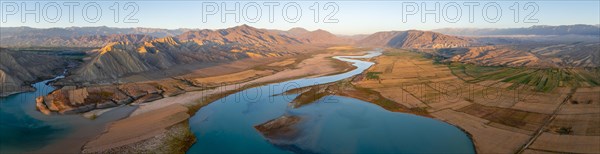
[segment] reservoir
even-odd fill
[[[359,60],[355,58],[368,58],[378,56],[381,52],[370,52],[363,56],[338,56],[333,58],[353,63],[356,69],[337,75],[301,79],[271,84],[248,89],[232,94],[215,101],[199,110],[189,121],[192,130],[198,141],[187,151],[191,153],[231,153],[246,152],[292,153],[296,152],[315,153],[437,153],[445,152],[474,153],[473,144],[467,135],[458,128],[438,120],[409,114],[390,112],[376,105],[356,99],[338,96],[327,96],[311,104],[294,109],[289,103],[299,94],[281,94],[288,90],[338,81],[359,74],[374,63]],[[32,85],[37,91],[14,94],[0,99],[0,153],[42,152],[47,153],[78,153],[82,145],[103,131],[107,123],[126,117],[136,107],[126,105],[114,109],[94,120],[87,119],[79,115],[44,115],[35,109],[35,98],[52,92],[55,88],[47,84],[64,76],[55,78],[39,82]],[[300,132],[301,137],[281,145],[274,145],[253,127],[284,115],[300,116],[303,120],[295,126]]]
[[[364,56],[338,56],[333,58],[353,63],[357,68],[348,72],[335,75],[312,78],[306,78],[261,86],[244,90],[227,96],[213,102],[199,110],[189,121],[192,132],[197,138],[197,142],[189,149],[188,153],[290,153],[298,152],[307,153],[475,153],[472,142],[466,133],[453,126],[438,120],[409,114],[391,112],[371,103],[355,99],[338,96],[327,96],[314,103],[297,108],[293,108],[289,103],[299,94],[280,94],[291,89],[334,82],[359,74],[370,67],[373,63],[350,58],[370,58],[382,54],[375,50]],[[300,138],[287,142],[284,146],[272,144],[258,131],[253,127],[284,115],[294,115],[303,118],[302,122],[294,127],[300,131]]]

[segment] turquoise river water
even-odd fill
[[[369,67],[374,63],[349,58],[368,58],[380,55],[380,52],[371,52],[364,56],[339,56],[333,58],[353,63],[357,68],[351,71],[336,75],[301,79],[267,85],[248,89],[229,95],[202,108],[189,120],[192,132],[197,136],[197,141],[187,153],[292,153],[296,152],[305,153],[475,153],[472,142],[465,132],[453,126],[438,120],[409,114],[390,112],[376,105],[356,99],[338,96],[327,96],[311,104],[297,108],[293,108],[288,104],[299,94],[277,95],[291,89],[333,82],[359,74]],[[293,126],[300,131],[300,137],[283,144],[272,144],[253,127],[283,115],[294,115],[302,118],[301,122]]]

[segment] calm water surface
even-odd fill
[[[202,108],[189,120],[191,128],[198,140],[187,153],[233,153],[248,152],[271,153],[294,153],[288,149],[271,144],[253,127],[284,115],[296,115],[302,117],[302,121],[294,127],[301,129],[301,137],[286,144],[296,147],[294,151],[322,153],[405,153],[446,153],[450,152],[461,153],[474,153],[472,143],[465,133],[453,126],[437,120],[408,114],[390,112],[376,105],[355,99],[338,96],[328,96],[323,98],[315,103],[294,109],[288,104],[299,94],[283,95],[276,95],[291,89],[333,82],[347,78],[360,73],[374,63],[347,58],[367,58],[380,55],[380,52],[371,52],[366,56],[339,56],[335,58],[345,61],[352,62],[357,69],[342,74],[313,78],[308,78],[272,84],[249,89],[229,95]]]
[[[11,95],[0,99],[0,153],[12,153],[35,152],[49,153],[66,152],[70,152],[75,153],[79,152],[81,147],[88,139],[92,138],[102,132],[106,123],[112,121],[125,117],[135,108],[133,107],[125,106],[114,110],[94,120],[90,120],[78,115],[57,115],[47,116],[36,110],[35,105],[35,99],[39,96],[44,96],[56,89],[46,83],[62,78],[65,76],[58,76],[56,78],[36,83],[32,85],[36,90],[32,92],[27,92]]]

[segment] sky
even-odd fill
[[[246,24],[254,27],[285,30],[295,27],[302,27],[310,30],[323,29],[333,33],[350,35],[357,34],[367,34],[380,31],[419,29],[424,30],[443,28],[503,28],[526,27],[537,25],[545,25],[600,24],[600,0],[582,1],[551,0],[539,1],[450,1],[446,0],[412,1],[395,1],[391,0],[375,1],[358,0],[336,1],[200,1],[185,0],[171,1],[162,0],[140,1],[126,1],[100,0],[98,1],[2,1],[0,7],[1,17],[0,27],[9,27],[26,26],[39,28],[66,27],[106,26],[111,27],[140,27],[173,29],[184,28],[217,29],[232,27],[237,25]]]

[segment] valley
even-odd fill
[[[553,32],[551,38],[556,43],[534,41],[539,37],[471,36],[458,34],[471,33],[481,35],[528,34],[517,29],[482,32],[467,30],[445,29],[430,31],[413,30],[399,31],[384,31],[359,37],[339,36],[320,29],[312,31],[301,28],[286,30],[262,29],[244,25],[221,29],[178,29],[174,30],[141,28],[80,27],[47,29],[25,28],[3,28],[0,52],[0,94],[13,104],[24,102],[33,113],[1,111],[17,117],[29,117],[53,126],[84,119],[96,126],[63,125],[67,131],[88,128],[75,146],[67,149],[59,148],[76,141],[66,136],[48,139],[48,144],[16,152],[35,152],[132,153],[241,152],[245,150],[281,153],[292,152],[399,152],[394,142],[409,142],[392,138],[412,133],[411,140],[436,142],[441,148],[462,153],[597,153],[600,139],[600,63],[599,54],[600,44],[590,32],[589,26],[572,25],[583,30]],[[365,149],[353,151],[338,151],[325,134],[310,134],[310,130],[328,132],[336,129],[347,131],[359,129],[361,133],[384,132],[388,129],[403,129],[388,136],[380,136],[386,141],[358,135],[353,137],[369,140],[371,144],[363,144]],[[402,147],[403,152],[440,152],[425,146]],[[555,36],[564,34],[579,38],[573,41],[557,41]],[[341,146],[359,146],[349,141],[355,138],[346,138]],[[438,136],[452,136],[460,141],[440,140]],[[59,75],[65,76],[50,82],[39,82]],[[547,27],[530,27],[541,30],[535,34],[548,32]],[[315,147],[311,142],[322,143],[324,148]],[[404,123],[417,123],[411,127],[402,127]],[[10,96],[28,97],[17,101]],[[224,142],[220,147],[212,142]],[[242,140],[232,139],[241,134]],[[347,117],[355,118],[346,124]],[[335,134],[330,138],[344,138]],[[242,144],[251,141],[253,146]],[[373,121],[371,128],[367,121]],[[329,112],[341,114],[322,114]]]
[[[22,92],[35,91],[30,85],[37,82],[53,78],[64,73],[67,68],[74,67],[80,63],[79,59],[82,54],[76,51],[48,50],[50,51],[38,50],[13,50],[4,48],[0,48],[0,54],[2,59],[0,63],[0,96],[3,97]]]
[[[369,60],[377,63],[361,74],[351,79],[334,83],[311,87],[300,91],[301,95],[293,101],[295,108],[311,103],[324,103],[320,99],[329,95],[335,95],[355,98],[373,103],[391,111],[417,114],[442,120],[461,128],[471,136],[478,154],[494,152],[507,153],[522,152],[526,153],[551,152],[593,153],[598,150],[593,145],[600,144],[600,138],[595,132],[600,127],[598,120],[600,106],[599,87],[592,82],[600,77],[596,73],[583,70],[578,71],[591,74],[582,75],[573,70],[541,70],[520,68],[486,67],[456,64],[435,64],[434,61],[417,52],[405,50],[389,49],[382,56]],[[575,78],[585,76],[590,78],[580,80]],[[530,72],[523,75],[518,72]]]

